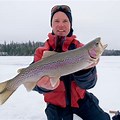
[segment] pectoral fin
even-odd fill
[[[59,80],[60,82],[59,77],[50,77],[46,75],[44,76],[38,80],[37,84],[40,88],[41,87],[48,89],[51,89],[56,88],[59,84]]]
[[[59,78],[61,77],[50,77],[50,82],[52,87],[56,87],[55,86],[58,82],[59,81],[61,80]]]
[[[28,92],[32,90],[36,85],[36,82],[30,82],[28,83],[24,83],[24,85]]]

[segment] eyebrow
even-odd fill
[[[59,18],[54,18],[54,20],[59,20]],[[66,21],[70,20],[66,18],[64,19],[61,20],[68,20]]]

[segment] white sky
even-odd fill
[[[33,41],[39,41],[44,42],[47,38],[48,33],[51,32],[50,21],[50,11],[52,7],[56,4],[66,4],[70,6],[72,10],[74,34],[78,36],[77,37],[82,43],[86,43],[95,38],[99,36],[102,38],[103,42],[108,44],[108,48],[106,49],[120,49],[120,42],[119,44],[120,36],[120,0],[0,0],[0,43],[4,43],[4,41],[7,41],[7,43],[11,41],[20,42],[26,42],[30,40]]]

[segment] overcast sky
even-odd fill
[[[10,41],[19,42],[26,42],[30,40],[33,41],[39,41],[44,42],[47,38],[48,33],[51,32],[50,21],[50,11],[53,6],[57,4],[66,4],[70,6],[72,11],[73,21],[73,25],[74,33],[77,37],[82,43],[86,43],[95,38],[99,36],[101,37],[103,42],[108,44],[108,49],[120,49],[120,0],[0,0],[0,43],[4,43],[5,40],[8,44]]]

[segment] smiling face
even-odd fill
[[[70,22],[66,14],[62,12],[58,11],[60,12],[56,12],[53,17],[52,22],[52,29],[55,35],[60,36],[67,36],[68,35],[70,31],[70,26],[71,28],[70,23]]]

